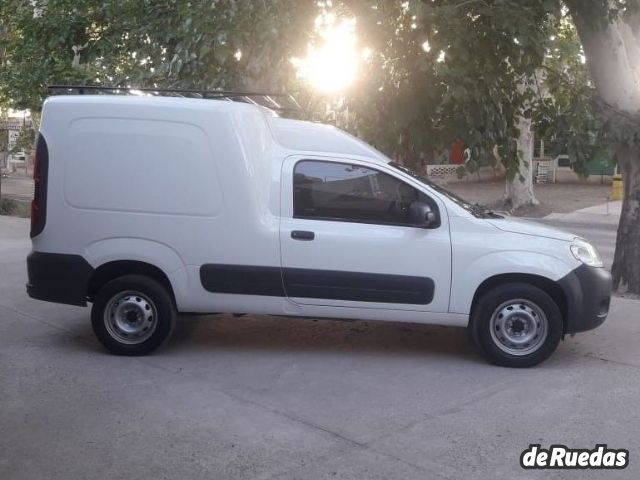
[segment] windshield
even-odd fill
[[[427,178],[408,168],[392,161],[387,164],[404,173],[409,175],[423,184],[443,195],[478,218],[502,218],[501,216],[494,213],[487,207],[478,203],[472,204],[461,197],[433,182]]]

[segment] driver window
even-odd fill
[[[334,220],[367,223],[398,224],[409,224],[408,215],[409,205],[416,200],[432,203],[423,193],[393,176],[369,168],[351,164],[320,161],[305,160],[297,163],[294,169],[294,218]]]

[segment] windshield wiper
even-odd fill
[[[479,203],[475,203],[471,205],[470,211],[473,215],[479,218],[504,218],[503,216],[496,213],[490,209],[485,205]]]
[[[475,203],[471,204],[470,209],[471,213],[476,214],[482,214],[488,211],[488,207],[482,204],[478,203]]]

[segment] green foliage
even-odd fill
[[[478,0],[380,1],[374,3],[362,2],[357,13],[366,40],[375,39],[374,55],[367,66],[366,79],[349,101],[350,111],[356,119],[354,130],[384,151],[416,167],[424,155],[447,147],[461,138],[469,149],[470,156],[461,173],[473,172],[481,166],[495,164],[494,145],[510,179],[517,173],[520,157],[516,144],[518,117],[523,116],[533,118],[537,134],[551,138],[555,154],[568,153],[576,171],[585,175],[587,162],[618,140],[614,133],[625,129],[605,121],[595,105],[596,94],[591,84],[578,36],[566,10],[557,0],[530,0],[515,2],[507,0],[482,1]],[[604,25],[615,15],[629,9],[630,2],[598,0],[577,2],[582,12]]]
[[[628,110],[627,105],[612,105],[605,102],[592,85],[589,78],[586,74],[588,87],[584,88],[584,83],[576,84],[584,90],[588,89],[592,91],[583,93],[577,89],[573,89],[579,94],[575,97],[584,100],[591,98],[589,104],[596,122],[593,130],[598,134],[598,142],[609,148],[613,145],[637,148],[640,143],[640,112]],[[596,32],[601,29],[610,28],[609,24],[613,22],[621,24],[626,23],[632,35],[638,40],[638,26],[640,22],[640,0],[565,0],[574,19],[581,21],[583,25],[584,34],[589,35],[589,30]],[[633,38],[626,38],[623,34],[613,42],[610,54],[614,56],[626,54],[616,49],[624,48],[623,44],[627,44],[627,51],[634,52]],[[633,62],[629,62],[627,75],[633,75]],[[587,62],[587,66],[598,68],[596,63],[590,64],[599,60],[593,59]]]
[[[544,86],[549,95],[540,102],[536,114],[538,133],[552,139],[552,154],[567,153],[575,171],[584,176],[588,175],[587,164],[605,156],[610,156],[618,145],[640,145],[640,114],[631,115],[622,112],[601,100],[591,80],[587,63],[576,28],[567,12],[558,22],[544,65]],[[583,1],[568,1],[574,14],[580,15],[598,28],[605,28],[607,23],[626,16],[640,9],[640,2],[587,0]]]
[[[0,199],[0,215],[12,215],[18,210],[18,205],[16,201],[12,199]]]
[[[355,0],[329,3],[306,0],[221,0],[215,1],[99,0],[0,0],[0,101],[15,107],[39,110],[48,84],[90,84],[203,88],[282,90],[296,89],[311,118],[324,101],[298,83],[289,58],[303,53],[313,32],[313,20],[321,8],[356,17],[359,37],[374,53],[366,63],[360,81],[342,102],[332,102],[342,125],[389,154],[415,167],[462,139],[471,153],[462,172],[473,172],[483,165],[495,165],[494,146],[511,179],[518,170],[519,157],[515,142],[519,115],[533,116],[540,132],[553,136],[557,147],[568,150],[578,166],[592,157],[592,149],[606,141],[608,130],[593,110],[593,94],[584,65],[579,63],[579,43],[557,0]],[[624,1],[584,0],[578,7],[606,22],[614,10],[627,8]]]
[[[79,14],[73,7],[74,1],[52,2],[52,14],[39,17],[34,15],[34,7],[28,2],[13,0],[2,0],[0,23],[4,31],[1,48],[3,52],[2,65],[0,72],[0,96],[15,107],[38,108],[45,93],[44,88],[50,78],[55,78],[64,83],[80,82],[84,80],[84,73],[71,68],[72,53],[71,46],[75,44],[84,43],[84,33],[79,22]]]
[[[518,136],[517,120],[520,115],[530,116],[533,99],[532,77],[543,61],[552,24],[549,19],[559,12],[559,3],[533,0],[519,2],[499,1],[374,1],[376,8],[364,7],[358,12],[359,28],[364,23],[365,39],[368,32],[374,32],[379,41],[372,47],[376,53],[368,66],[365,84],[348,104],[358,115],[357,131],[389,154],[401,157],[406,163],[417,163],[421,154],[444,149],[461,138],[471,153],[466,168],[472,171],[481,165],[493,165],[496,161],[493,151],[495,145],[510,178],[517,172],[519,159],[514,139]]]
[[[6,198],[2,198],[0,201],[0,215],[7,215],[23,217],[30,217],[30,206],[29,202],[25,202],[19,201],[12,199]]]
[[[120,0],[105,1],[41,0],[26,2],[22,0],[0,0],[0,25],[3,32],[1,50],[3,67],[0,71],[0,98],[8,100],[14,108],[40,109],[48,84],[92,84],[205,88],[281,88],[294,78],[289,58],[296,48],[304,48],[306,35],[312,28],[316,5],[308,0],[272,0],[268,2],[245,0],[198,1]]]
[[[588,69],[585,63],[585,57],[575,28],[569,17],[563,16],[556,24],[539,78],[540,88],[540,97],[537,101],[534,116],[536,123],[536,134],[550,140],[550,155],[567,154],[575,171],[582,176],[588,176],[587,163],[603,152],[611,149],[612,145],[611,135],[602,118],[596,114],[596,93],[591,83]]]

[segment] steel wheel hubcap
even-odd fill
[[[530,354],[536,351],[542,346],[548,335],[548,321],[542,309],[533,302],[522,299],[515,299],[503,303],[493,313],[490,323],[490,331],[492,339],[497,347],[508,354],[520,356]]]
[[[154,304],[147,296],[139,292],[133,291],[126,291],[117,294],[112,297],[105,308],[104,315],[104,323],[107,330],[110,335],[119,342],[127,344],[136,344],[141,343],[148,339],[154,332],[157,326],[157,311]]]

